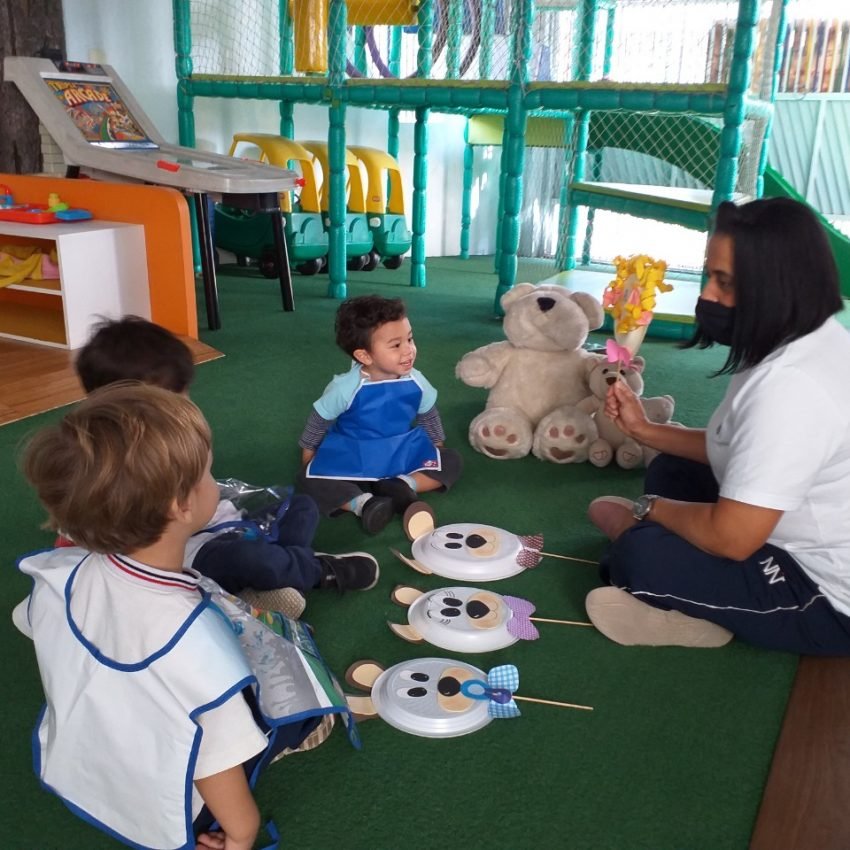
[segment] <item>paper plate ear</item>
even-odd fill
[[[403,607],[408,607],[419,598],[423,595],[423,592],[416,588],[405,585],[397,585],[393,590],[391,594],[391,601],[396,604]]]
[[[417,644],[425,642],[424,639],[416,629],[409,625],[398,624],[387,621],[389,628],[399,637],[408,642]]]
[[[404,530],[408,538],[411,542],[425,534],[432,532],[436,527],[434,510],[427,503],[418,501],[411,504],[404,513],[402,522]]]
[[[366,659],[357,661],[348,667],[345,674],[345,681],[354,687],[358,687],[363,690],[370,691],[374,683],[384,670],[383,666],[375,661]]]
[[[345,697],[349,707],[356,721],[361,722],[378,716],[378,713],[370,696],[350,695],[346,694]]]
[[[400,560],[408,566],[416,571],[425,575],[431,575],[432,571],[419,562],[402,554],[399,550],[391,547],[390,551]]]

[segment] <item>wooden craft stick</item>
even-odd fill
[[[538,552],[541,556],[545,556],[572,561],[594,565],[598,565],[598,561],[562,555],[542,551]]]
[[[581,626],[592,626],[593,624],[589,622],[555,619],[536,617],[529,617],[530,621],[537,622]]]
[[[559,707],[571,708],[590,711],[595,710],[590,706],[582,705],[530,697],[520,696],[513,693],[512,698],[516,700],[531,702]]]

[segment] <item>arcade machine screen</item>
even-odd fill
[[[64,108],[87,142],[101,147],[117,149],[157,149],[158,145],[149,138],[113,86],[112,82],[101,66],[84,63],[58,63],[59,73],[55,76],[44,75],[42,79]]]

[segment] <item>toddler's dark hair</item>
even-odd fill
[[[94,334],[80,350],[75,362],[76,371],[87,393],[117,381],[134,380],[180,393],[187,391],[194,377],[194,365],[191,351],[185,343],[165,328],[137,316],[128,315],[118,320],[106,320],[97,325]]]
[[[377,295],[364,295],[344,301],[337,311],[335,327],[337,345],[351,357],[356,350],[362,349],[370,350],[372,334],[381,325],[404,318],[407,314],[404,302],[398,298],[390,299]]]

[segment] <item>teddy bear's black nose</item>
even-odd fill
[[[547,297],[539,297],[537,301],[539,308],[542,312],[546,312],[554,307],[556,302],[553,298]]]

